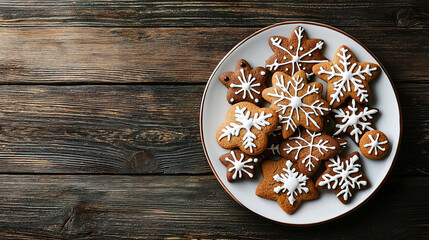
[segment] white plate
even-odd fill
[[[264,28],[245,39],[233,48],[220,62],[212,74],[207,84],[202,100],[200,118],[201,137],[206,156],[211,167],[218,180],[229,194],[240,204],[257,214],[261,216],[280,223],[298,225],[307,225],[319,223],[334,219],[352,211],[367,201],[382,185],[393,166],[398,150],[402,129],[402,123],[398,99],[391,80],[382,65],[369,50],[351,36],[337,29],[323,24],[307,22],[285,22]],[[391,150],[389,155],[381,160],[370,160],[360,154],[364,171],[371,183],[371,187],[365,190],[357,191],[349,204],[345,205],[340,202],[332,191],[321,190],[319,199],[301,202],[301,206],[291,215],[286,214],[278,205],[276,201],[265,199],[255,195],[255,191],[262,178],[261,173],[255,181],[243,181],[231,183],[226,180],[226,168],[218,159],[220,155],[229,152],[217,145],[216,132],[219,126],[224,120],[225,114],[231,105],[226,100],[226,87],[217,79],[221,73],[234,70],[236,62],[242,58],[248,61],[252,67],[265,66],[265,62],[273,53],[268,44],[269,37],[274,35],[288,37],[297,26],[303,26],[309,38],[319,38],[325,40],[323,55],[332,61],[335,52],[340,45],[346,45],[351,49],[360,62],[371,62],[378,63],[382,68],[380,75],[369,84],[374,96],[369,106],[380,109],[379,117],[374,122],[375,128],[384,132],[388,137],[391,144]],[[348,138],[349,145],[341,155],[346,155],[359,149],[357,145]],[[324,83],[324,91],[326,87],[325,82],[313,76],[313,80]]]

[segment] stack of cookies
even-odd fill
[[[344,156],[340,153],[347,145],[347,140],[342,136],[349,136],[360,148],[361,154],[370,159],[380,159],[388,153],[389,141],[384,133],[374,129],[372,122],[379,110],[368,106],[371,99],[369,84],[380,72],[380,67],[375,63],[358,62],[351,49],[346,46],[340,46],[331,61],[321,54],[324,44],[322,39],[308,39],[303,27],[296,27],[288,38],[277,36],[269,37],[268,42],[274,54],[266,62],[266,67],[253,67],[243,58],[236,63],[235,71],[222,73],[218,78],[227,88],[227,101],[232,105],[226,113],[225,121],[220,125],[216,135],[219,146],[231,150],[218,158],[226,168],[227,181],[233,181],[254,179],[258,171],[257,167],[261,166],[263,178],[256,190],[257,196],[277,201],[280,207],[288,214],[294,213],[302,200],[316,199],[319,195],[319,190],[332,190],[343,204],[350,202],[355,191],[368,188],[370,184],[363,171],[359,152]],[[327,82],[326,99],[322,97],[323,87],[322,83],[310,81],[313,75]],[[269,108],[261,107],[270,104]]]

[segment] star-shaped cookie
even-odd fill
[[[275,200],[282,209],[288,214],[292,214],[303,200],[309,200],[317,198],[319,194],[312,179],[299,171],[296,164],[289,160],[283,158],[277,161],[267,160],[262,164],[262,169],[263,179],[256,189],[256,195],[268,199]]]
[[[251,102],[257,105],[261,105],[262,99],[261,94],[262,90],[266,88],[266,82],[269,77],[269,72],[265,68],[261,67],[251,68],[250,64],[243,59],[241,59],[236,63],[235,72],[227,72],[223,73],[219,76],[219,80],[228,88],[227,95],[227,101],[231,104],[237,103],[243,101]]]
[[[341,147],[335,138],[322,132],[319,133],[310,131],[306,129],[301,131],[299,128],[297,133],[282,142],[280,146],[280,154],[285,158],[297,162],[300,173],[301,172],[308,176],[312,176],[318,169],[321,164],[322,160],[326,160],[338,154],[343,149]]]
[[[323,90],[323,86],[320,82],[307,83],[306,73],[303,71],[298,71],[293,77],[281,72],[277,72],[273,75],[272,80],[273,87],[268,88],[263,91],[262,95],[264,99],[271,103],[271,108],[275,110],[279,116],[279,124],[282,124],[282,134],[284,139],[286,139],[294,133],[298,126],[301,126],[312,131],[319,132],[323,129],[323,116],[329,113],[330,109],[329,105],[321,96]]]
[[[373,130],[372,123],[374,116],[378,113],[378,109],[366,107],[364,107],[359,104],[353,99],[351,99],[346,106],[342,107],[338,109],[331,109],[334,115],[335,127],[333,136],[336,136],[344,133],[350,136],[351,139],[358,145],[363,134],[368,131]]]
[[[318,63],[327,62],[329,61],[321,54],[321,50],[324,44],[323,40],[319,39],[308,39],[303,27],[299,26],[293,30],[293,31],[289,38],[277,36],[273,36],[269,38],[269,44],[274,54],[266,62],[266,68],[270,70],[273,73],[277,71],[281,71],[291,76],[293,76],[297,71],[304,70],[310,77],[312,74],[312,66]]]
[[[219,159],[223,165],[227,167],[227,179],[229,182],[233,182],[239,179],[254,179],[255,175],[256,166],[261,162],[262,158],[261,156],[251,156],[244,153],[238,149],[229,151],[231,152],[224,154],[219,157]]]
[[[361,165],[358,152],[355,152],[344,158],[338,155],[336,157],[332,158],[325,162],[326,170],[321,174],[316,183],[317,188],[322,189],[332,189],[338,198],[343,204],[347,204],[351,199],[353,192],[359,189],[363,189],[368,188],[370,184],[367,178],[364,174],[361,169]]]
[[[241,102],[231,106],[226,114],[225,120],[219,128],[216,134],[217,141],[220,146],[227,149],[233,149],[237,147],[246,154],[253,155],[258,155],[263,152],[267,145],[268,137],[266,136],[278,126],[278,117],[275,111],[270,108],[261,108],[249,102]]]
[[[380,73],[380,68],[377,64],[365,62],[358,62],[352,51],[348,47],[343,45],[337,51],[332,62],[320,63],[313,66],[313,72],[320,78],[328,83],[327,90],[326,99],[333,108],[340,106],[349,96],[351,97],[360,103],[368,103],[371,97],[370,89],[368,83]]]

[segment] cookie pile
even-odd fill
[[[355,152],[347,156],[341,155],[341,151],[347,146],[347,140],[341,137],[347,135],[359,146],[361,152],[366,158],[379,159],[388,154],[389,142],[385,133],[374,129],[372,122],[380,110],[367,106],[371,99],[369,84],[380,72],[380,67],[375,63],[358,62],[352,51],[346,46],[340,46],[330,62],[322,53],[324,41],[320,39],[308,39],[303,27],[296,27],[288,38],[277,36],[269,37],[268,42],[274,54],[266,60],[265,67],[253,67],[243,58],[236,63],[235,71],[222,73],[218,78],[227,88],[227,101],[232,105],[226,113],[225,121],[220,125],[216,135],[217,141],[220,146],[231,151],[219,157],[222,164],[226,166],[227,181],[233,182],[242,179],[254,179],[257,174],[257,168],[260,164],[263,178],[256,190],[257,196],[277,201],[280,207],[288,214],[294,213],[302,200],[309,200],[317,198],[320,190],[328,189],[333,191],[342,203],[348,204],[356,190],[368,188],[370,184],[362,169],[359,152]],[[313,75],[327,82],[326,99],[322,97],[323,87],[322,83],[310,81]],[[264,100],[270,104],[270,108],[264,108]],[[267,86],[269,78],[272,86]]]

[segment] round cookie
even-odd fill
[[[370,159],[378,159],[382,158],[386,155],[389,150],[389,142],[387,136],[382,132],[378,130],[371,130],[373,131],[366,132],[362,137],[359,143],[360,150],[362,154],[366,157]]]

